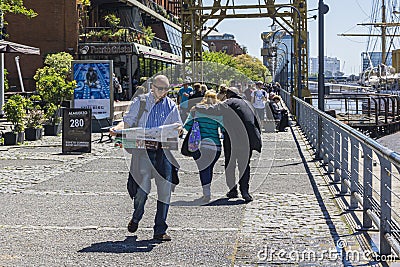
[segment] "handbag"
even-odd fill
[[[201,141],[200,126],[197,120],[195,118],[192,126],[189,130],[184,139],[181,149],[181,154],[185,156],[193,156],[194,153],[199,150],[200,145]]]
[[[188,146],[189,141],[189,137],[191,130],[191,128],[188,133],[186,135],[183,141],[181,149],[181,153],[182,155],[191,157],[193,154],[193,152],[189,151]]]
[[[198,150],[200,146],[201,140],[200,126],[197,120],[194,120],[189,136],[188,145],[188,149],[190,152],[194,152]]]

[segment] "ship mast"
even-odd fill
[[[381,36],[381,48],[382,52],[381,54],[382,58],[381,63],[384,64],[386,63],[386,27],[387,29],[386,20],[386,9],[385,0],[382,0],[382,17]]]
[[[382,17],[381,22],[375,23],[360,23],[356,25],[367,26],[371,26],[380,27],[381,29],[381,33],[380,35],[374,34],[357,34],[359,33],[353,34],[338,34],[338,36],[360,37],[381,37],[381,51],[382,49],[381,58],[381,63],[385,64],[387,51],[386,50],[386,46],[387,28],[390,27],[396,27],[400,26],[400,23],[392,23],[394,22],[387,23],[386,18],[386,6],[385,1],[387,0],[382,0]],[[394,34],[393,37],[400,37],[400,35],[398,34]]]

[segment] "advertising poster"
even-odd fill
[[[77,86],[74,91],[73,107],[77,108],[92,109],[92,115],[101,118],[108,118],[112,119],[113,115],[113,100],[112,75],[113,67],[112,60],[79,60],[79,61],[72,61],[73,77],[76,82]]]

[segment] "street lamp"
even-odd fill
[[[282,8],[290,8],[296,11],[298,18],[298,31],[299,36],[297,45],[298,53],[297,64],[298,62],[298,75],[297,79],[298,97],[301,98],[302,98],[302,83],[301,64],[301,47],[302,49],[301,40],[300,26],[301,19],[301,15],[299,10],[295,7],[291,5],[282,5],[278,7],[272,15],[271,17],[275,22],[275,16],[278,11]]]
[[[280,76],[282,77],[280,82],[287,90],[288,82],[287,83],[288,75],[288,62],[289,64],[288,57],[288,50],[286,44],[282,43],[279,44],[284,44],[286,48],[285,50],[278,47],[277,50],[281,50],[285,55],[283,58],[282,54],[277,54],[281,56],[282,56],[283,60],[283,64],[282,69],[284,73],[283,78],[281,74]]]
[[[324,68],[324,14],[325,14],[329,11],[329,7],[325,4],[324,5],[323,0],[319,0],[318,13],[318,41],[319,45],[318,52],[318,106],[319,110],[323,111],[325,110],[324,103]]]
[[[0,56],[0,117],[3,117],[4,115],[2,108],[5,103],[5,98],[4,91],[5,93],[4,74],[4,53],[1,53]],[[4,28],[4,14],[2,9],[0,7],[0,27],[1,31],[0,36],[0,40],[3,40]],[[0,0],[0,6],[2,3],[2,1]]]
[[[294,92],[293,91],[294,86],[293,81],[294,81],[293,76],[294,71],[293,70],[293,34],[289,32],[289,35],[292,36],[291,47],[290,62],[291,70],[290,68],[291,78],[290,82],[291,88],[290,93]],[[271,43],[274,43],[275,39],[276,33],[280,31],[284,31],[287,32],[287,31],[283,29],[279,29],[273,34],[271,40],[272,38]],[[286,50],[286,55],[288,55],[288,48],[286,44],[281,40],[278,44],[278,45],[281,44],[285,46]],[[287,79],[289,78],[288,75],[289,70],[287,68]],[[287,59],[287,64],[288,66],[289,62]],[[288,83],[286,80],[286,85],[288,85]]]
[[[324,4],[323,0],[319,0],[318,7],[318,41],[319,45],[318,52],[318,61],[319,65],[318,78],[318,109],[324,112],[325,108],[325,102],[324,97],[325,99],[324,86],[324,47],[324,15],[329,11],[329,7],[325,4]],[[323,124],[320,116],[318,116],[318,124],[317,141],[317,145],[316,149],[317,153],[317,158],[322,158],[323,156],[321,153]]]
[[[279,56],[280,60],[277,61],[276,73],[277,79],[274,80],[278,81],[280,84],[284,84],[285,69],[286,55],[284,57],[283,54],[278,54],[277,60]],[[284,50],[280,49],[281,50],[283,51]]]

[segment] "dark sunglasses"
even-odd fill
[[[169,89],[169,87],[159,87],[153,84],[153,85],[157,90],[162,91],[168,91]]]

